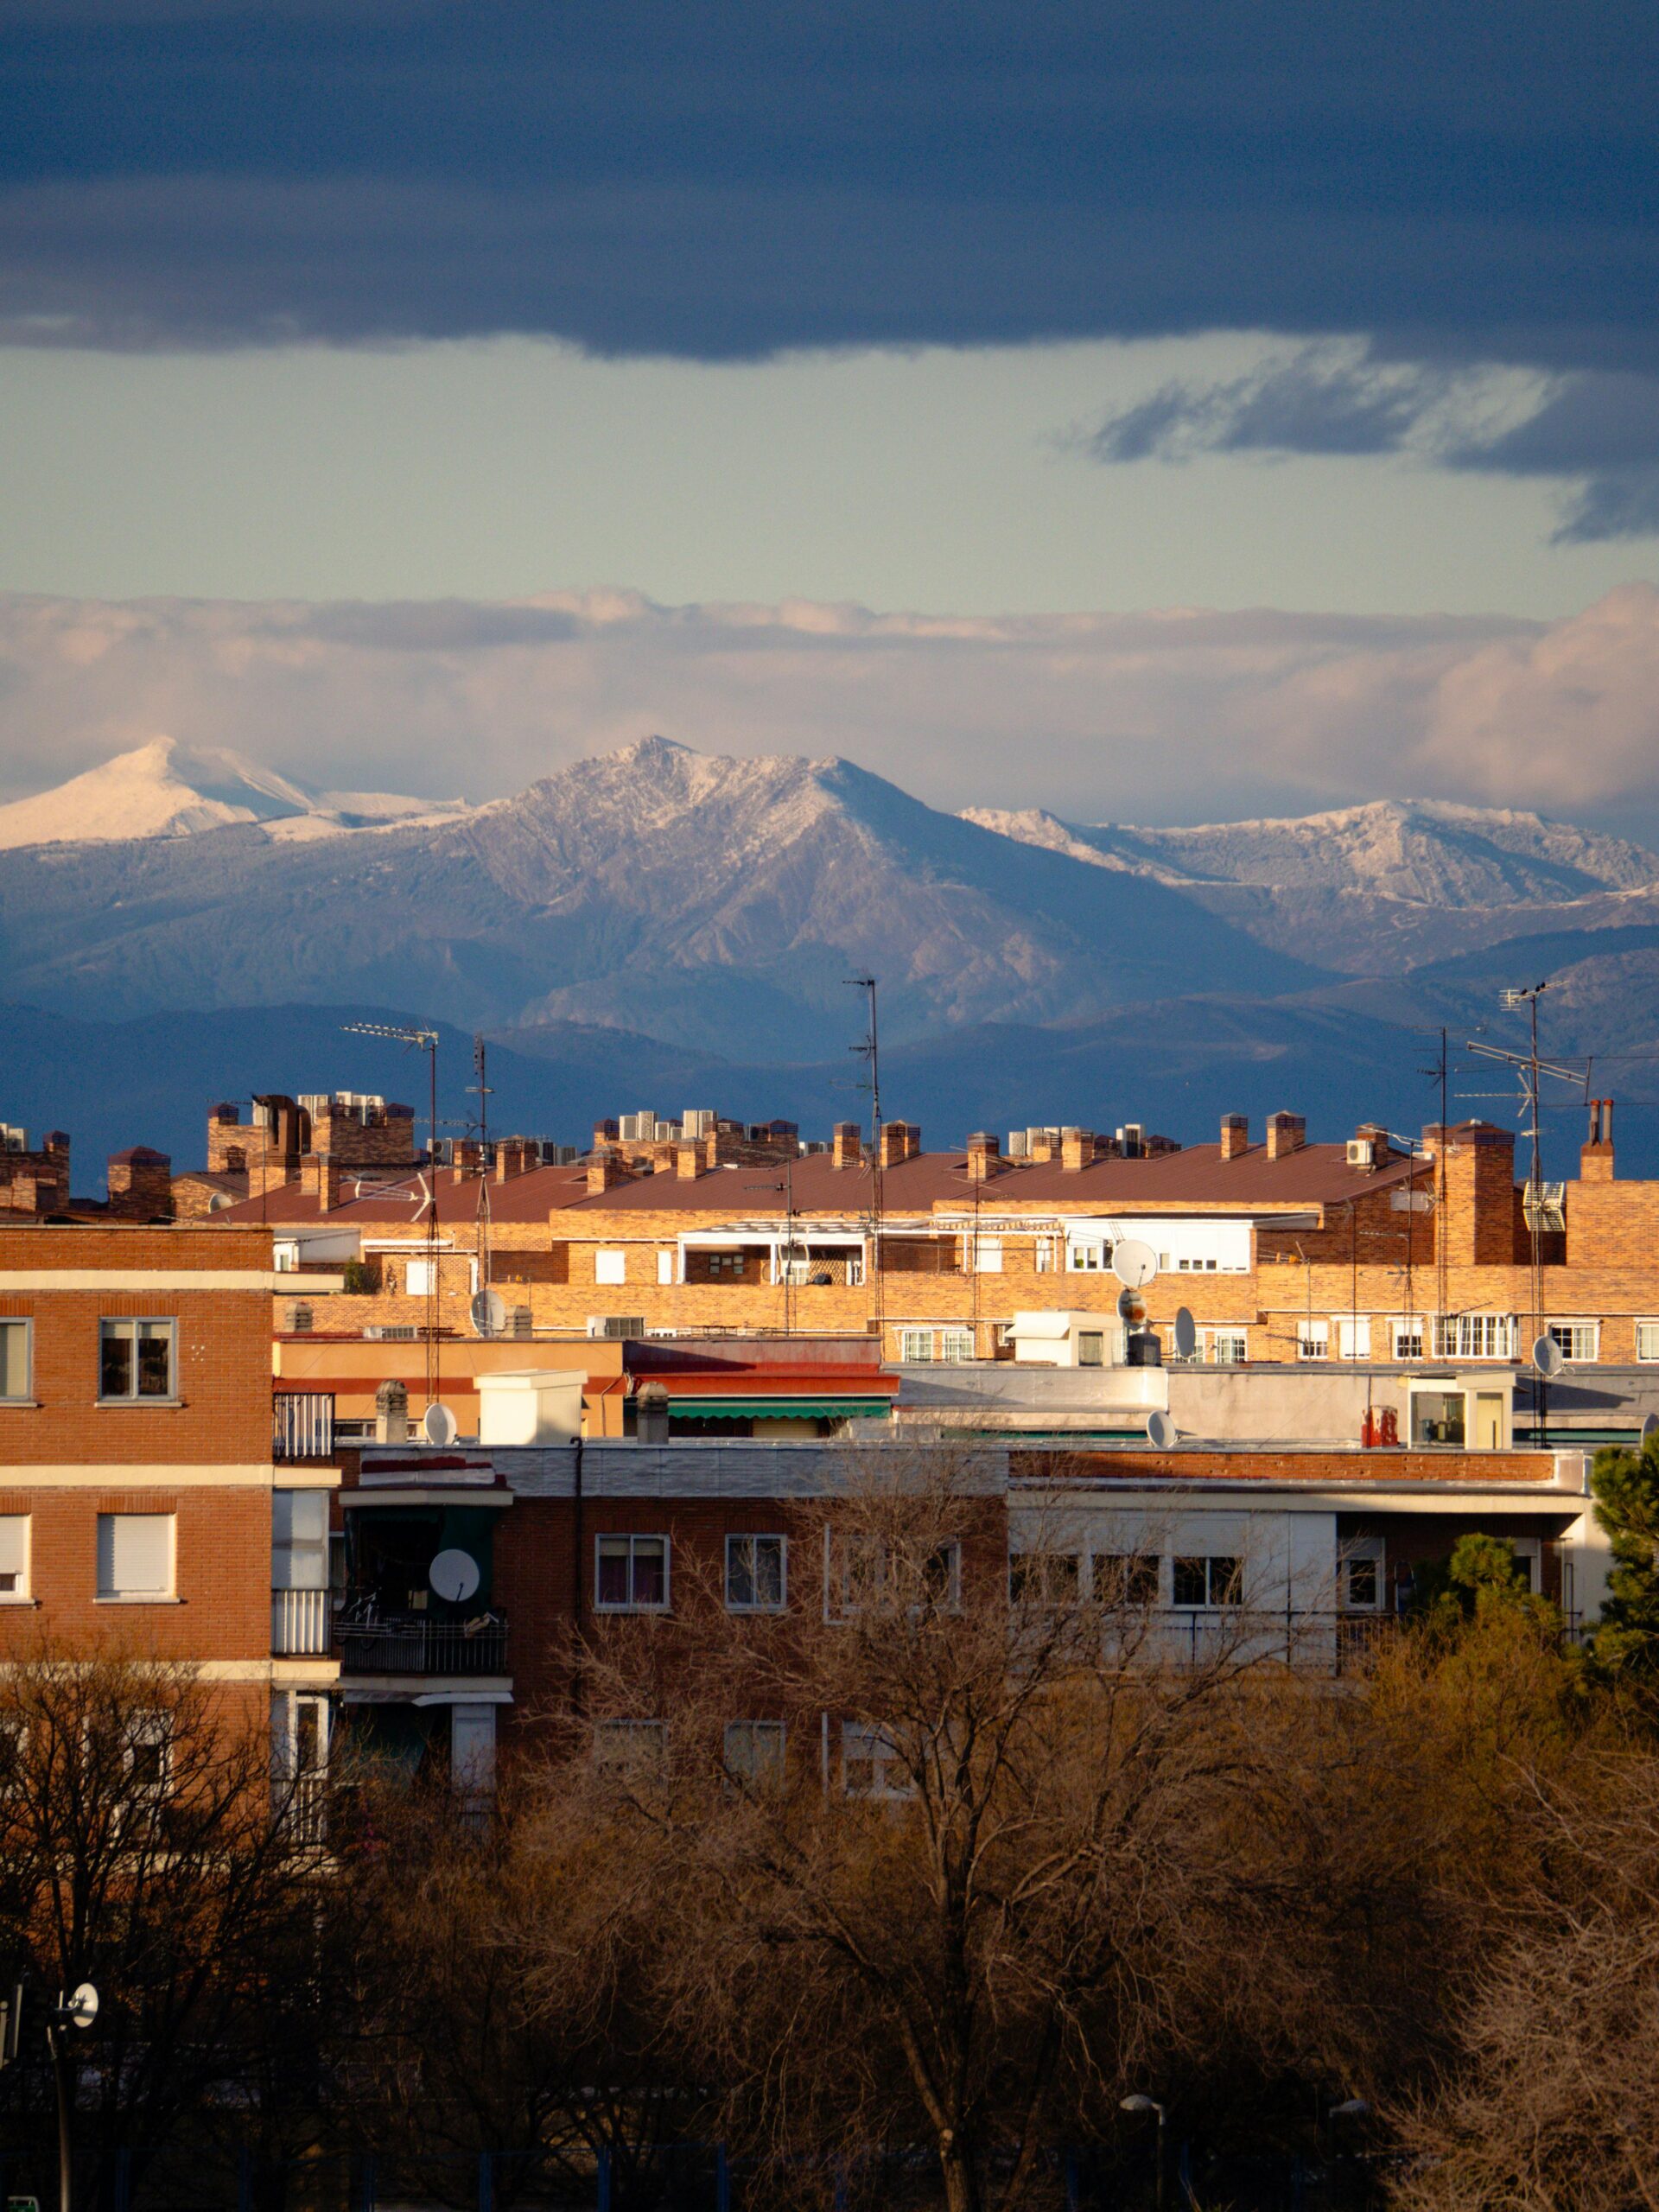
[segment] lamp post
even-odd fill
[[[47,2038],[52,2062],[57,2106],[59,2148],[59,2212],[73,2212],[73,2098],[70,2070],[63,2039],[63,2029],[71,2026],[82,2031],[90,2027],[97,2015],[99,2001],[98,1992],[91,1982],[82,1982],[66,1999],[60,1991],[56,2005],[47,2010]]]
[[[1127,2113],[1140,2113],[1150,2112],[1156,2117],[1156,2153],[1155,2201],[1157,2212],[1163,2212],[1165,2199],[1165,2108],[1160,2103],[1141,2094],[1134,2094],[1121,2100],[1121,2109]],[[70,2212],[67,2203],[62,2212]]]

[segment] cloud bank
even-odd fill
[[[1540,810],[1659,836],[1659,589],[1632,584],[1557,623],[1194,612],[957,620],[818,604],[661,607],[626,591],[556,594],[507,604],[90,602],[35,596],[0,598],[0,798],[21,797],[157,734],[238,749],[283,772],[327,786],[483,798],[506,793],[571,760],[656,731],[709,751],[845,755],[941,804],[1044,805],[1077,820],[1196,821],[1332,806],[1382,796],[1425,796]]]

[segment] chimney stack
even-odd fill
[[[971,1134],[967,1140],[967,1164],[969,1180],[979,1182],[992,1179],[1001,1169],[1000,1141],[995,1135],[982,1131]]]
[[[857,1122],[842,1122],[834,1126],[832,1148],[832,1166],[836,1170],[861,1166],[864,1161],[861,1127]]]
[[[893,1167],[917,1155],[920,1148],[920,1128],[899,1119],[882,1124],[880,1135],[880,1157],[883,1168]]]
[[[1387,1164],[1392,1156],[1389,1132],[1384,1125],[1375,1122],[1360,1124],[1356,1132],[1357,1140],[1371,1143],[1373,1164],[1378,1167]]]
[[[1241,1114],[1229,1113],[1220,1118],[1220,1156],[1223,1160],[1231,1160],[1240,1156],[1249,1148],[1249,1141],[1248,1116]]]
[[[1092,1166],[1095,1159],[1095,1139],[1093,1132],[1073,1127],[1064,1128],[1061,1137],[1061,1165],[1064,1173],[1078,1173]]]
[[[171,1158],[146,1146],[137,1146],[111,1155],[107,1164],[107,1183],[111,1211],[124,1219],[146,1221],[172,1214]]]
[[[1587,1141],[1580,1149],[1580,1179],[1586,1181],[1614,1180],[1616,1173],[1612,1131],[1613,1101],[1610,1099],[1591,1101]]]
[[[702,1171],[702,1160],[701,1149],[696,1142],[678,1144],[675,1150],[676,1176],[681,1179],[696,1179]]]
[[[1266,1150],[1268,1160],[1277,1160],[1303,1148],[1306,1143],[1306,1117],[1287,1111],[1281,1111],[1269,1116],[1267,1124]]]
[[[409,1431],[407,1385],[397,1378],[389,1378],[380,1383],[376,1392],[375,1441],[383,1444],[401,1444],[408,1441]]]
[[[588,1196],[601,1195],[628,1179],[625,1166],[617,1152],[610,1145],[601,1145],[591,1154],[587,1165],[587,1192]]]
[[[341,1166],[330,1154],[307,1153],[302,1159],[300,1181],[302,1192],[316,1196],[320,1213],[332,1211],[340,1204]]]

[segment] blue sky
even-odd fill
[[[1262,609],[1319,617],[1571,625],[1659,562],[1659,17],[1634,4],[1166,5],[573,5],[504,0],[6,0],[0,9],[0,591],[68,601],[505,601],[615,586],[667,607],[796,601],[997,618],[1167,608]],[[1454,793],[1560,792],[1561,747],[1590,761],[1584,805],[1648,804],[1624,669],[1580,671],[1620,704],[1611,734],[1539,723],[1540,760],[1434,771]],[[0,791],[42,781],[42,699],[79,717],[55,745],[72,766],[135,728],[75,702],[29,660],[22,622],[0,677]],[[1370,793],[1363,744],[1290,774],[1276,725],[1230,781],[1238,804]],[[384,782],[393,736],[371,685],[327,678],[291,755],[356,747]],[[921,658],[836,750],[936,772]],[[642,646],[636,713],[677,734],[723,727],[719,704]],[[187,624],[152,711],[239,721]],[[724,718],[744,750],[766,741],[734,674]],[[1100,743],[1125,727],[1122,677],[1101,673]],[[484,729],[470,766],[488,783],[520,772]],[[1165,811],[1185,803],[1175,689]],[[1007,798],[964,740],[964,798]],[[550,752],[582,749],[577,712],[549,712]],[[1616,621],[1566,632],[1630,650],[1630,597]],[[411,753],[403,782],[441,787],[442,762]],[[1109,792],[1115,755],[1083,781]]]

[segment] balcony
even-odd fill
[[[278,1462],[331,1461],[334,1452],[334,1395],[331,1393],[279,1391],[273,1394],[273,1459]]]
[[[273,1589],[271,1594],[271,1651],[276,1656],[327,1656],[331,1643],[328,1592],[323,1589]]]
[[[415,1612],[373,1619],[340,1619],[334,1631],[344,1675],[405,1675],[414,1676],[497,1675],[507,1671],[507,1624],[499,1609],[491,1607],[468,1621],[429,1619]]]

